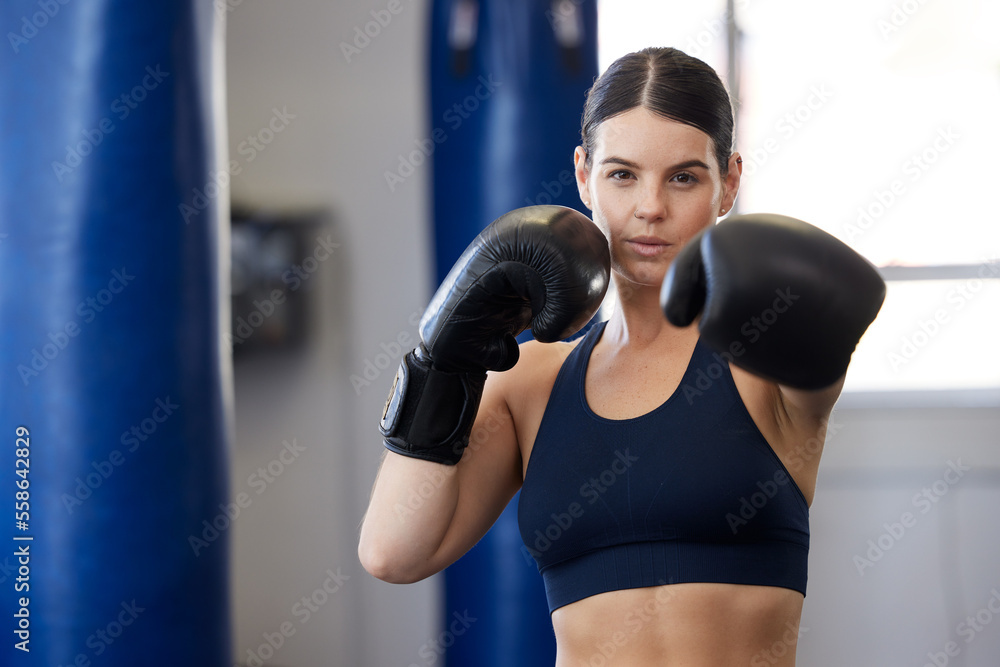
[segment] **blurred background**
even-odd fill
[[[738,211],[776,211],[808,220],[838,236],[885,270],[890,296],[857,352],[830,433],[812,513],[813,544],[799,660],[806,665],[922,664],[953,639],[963,650],[950,664],[992,666],[1000,652],[1000,622],[966,643],[955,627],[986,605],[1000,580],[1000,525],[994,517],[1000,502],[1000,281],[996,280],[1000,233],[995,204],[1000,107],[1000,7],[994,2],[917,3],[853,1],[834,5],[776,0],[688,3],[618,0],[598,3],[599,70],[624,53],[650,45],[672,45],[707,61],[728,81],[739,112],[737,146],[746,163]],[[427,7],[411,3],[349,63],[340,49],[382,4],[306,2],[271,4],[246,2],[229,15],[227,53],[231,148],[266,122],[272,107],[285,105],[299,117],[232,185],[233,201],[249,207],[314,207],[330,211],[333,237],[344,245],[330,263],[323,311],[326,325],[296,363],[251,360],[236,365],[237,446],[235,480],[243,480],[291,435],[316,444],[235,529],[237,646],[245,650],[286,617],[291,604],[332,564],[353,575],[322,617],[281,649],[281,664],[430,665],[441,659],[426,647],[445,629],[440,577],[412,586],[393,586],[370,579],[355,562],[354,540],[380,454],[375,422],[397,362],[371,370],[400,334],[415,338],[415,321],[432,293],[430,170],[422,166],[390,192],[384,175],[443,119],[428,117]],[[854,562],[907,510],[919,521],[870,568]],[[959,460],[972,469],[923,515],[912,499]],[[734,62],[730,64],[730,23],[739,31]],[[941,309],[947,320],[931,335],[928,329]]]
[[[1000,4],[992,1],[845,0],[835,5],[774,0],[679,2],[604,0],[596,4],[597,72],[622,54],[648,46],[674,46],[713,65],[731,90],[738,116],[736,147],[744,157],[744,178],[735,213],[770,211],[805,219],[839,237],[878,265],[889,285],[886,305],[858,348],[831,424],[811,517],[810,579],[798,650],[799,665],[996,665],[1000,650],[1000,525],[995,516],[1000,503],[1000,226],[995,202],[1000,144]],[[222,333],[233,352],[233,412],[228,499],[244,492],[251,501],[230,524],[233,661],[243,665],[390,667],[519,663],[455,658],[463,643],[455,618],[487,618],[489,609],[456,608],[446,601],[444,574],[407,587],[385,584],[365,574],[356,557],[358,529],[382,452],[376,424],[400,359],[416,342],[416,324],[439,279],[434,228],[435,197],[462,196],[463,179],[490,165],[471,165],[443,175],[429,156],[412,159],[443,128],[452,147],[475,130],[475,110],[457,127],[431,102],[432,7],[423,1],[215,0],[215,12],[225,19],[225,78],[212,92],[225,107],[227,146],[231,236],[230,334]],[[534,3],[557,41],[591,29],[591,2]],[[451,48],[476,52],[478,2],[439,3]],[[524,206],[556,187],[560,170],[523,189]],[[514,566],[532,574],[516,543],[505,546]],[[478,209],[470,229],[493,219]],[[571,169],[572,144],[564,154],[565,169]],[[582,110],[583,96],[564,102]],[[536,106],[555,103],[540,93]],[[900,528],[907,511],[915,522]]]

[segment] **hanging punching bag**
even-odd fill
[[[586,93],[597,75],[596,32],[596,0],[435,0],[432,11],[430,48],[433,161],[433,202],[437,276],[439,283],[471,240],[490,222],[511,209],[536,204],[555,204],[574,207],[585,213],[575,187],[572,154],[579,141],[580,121]],[[541,577],[519,538],[516,496],[484,539],[445,573],[444,646],[448,667],[552,667],[555,655],[555,644]]]
[[[222,27],[215,3],[195,0],[161,2],[5,0],[0,7],[5,36],[0,63],[0,366],[0,619],[2,664],[43,666],[232,665],[229,632],[227,450],[231,404],[230,364],[221,344],[228,312],[225,226],[229,211],[222,155]]]

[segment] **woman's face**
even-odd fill
[[[687,241],[700,231],[716,222],[718,216],[731,209],[738,190],[742,166],[735,154],[730,158],[728,176],[722,177],[710,137],[698,128],[658,116],[641,106],[606,120],[598,126],[589,168],[582,147],[578,147],[574,156],[578,188],[582,201],[592,212],[593,219],[609,239],[612,265],[619,282],[624,279],[638,286],[660,286],[670,263]]]

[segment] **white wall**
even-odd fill
[[[236,439],[232,493],[248,490],[253,502],[234,523],[235,650],[242,661],[285,621],[296,630],[269,661],[275,665],[375,667],[410,664],[432,632],[437,601],[435,582],[399,588],[378,582],[363,572],[356,558],[357,530],[381,452],[376,423],[400,355],[369,387],[353,388],[349,376],[362,373],[366,360],[384,364],[379,343],[391,343],[400,332],[416,335],[407,318],[425,306],[431,289],[427,231],[427,172],[419,171],[390,193],[383,175],[421,132],[424,115],[422,39],[426,6],[408,0],[377,37],[348,64],[338,43],[354,39],[354,28],[373,20],[369,10],[384,10],[385,1],[348,3],[315,0],[243,1],[228,12],[228,95],[230,154],[241,170],[232,183],[233,203],[275,210],[328,209],[331,215],[330,235],[341,245],[316,275],[322,287],[315,296],[321,317],[313,347],[302,353],[236,363]],[[280,454],[282,441],[293,438],[307,449],[258,495],[247,478]],[[295,602],[323,587],[327,568],[350,577],[308,621]],[[296,116],[263,150],[254,155],[240,143],[267,126],[275,108]]]
[[[942,395],[911,407],[867,408],[855,396],[845,396],[837,410],[823,457],[816,496],[811,511],[810,579],[803,617],[799,658],[802,665],[930,665],[928,653],[942,653],[950,640],[956,642],[957,655],[938,658],[963,667],[993,667],[1000,653],[1000,616],[970,637],[957,626],[986,606],[995,587],[1000,592],[1000,524],[995,516],[1000,503],[1000,417],[995,396],[990,397],[994,407],[931,407],[944,402]],[[946,473],[952,463],[963,473]],[[870,552],[869,540],[882,547]],[[901,525],[905,513],[909,513],[908,526]],[[992,606],[1000,610],[1000,598]]]
[[[357,529],[381,451],[375,424],[399,356],[372,383],[356,392],[349,377],[362,374],[367,363],[386,365],[381,345],[416,330],[407,319],[425,306],[430,292],[426,168],[391,193],[382,176],[423,132],[425,4],[403,0],[401,12],[348,64],[339,48],[387,2],[342,3],[314,0],[245,0],[228,13],[229,152],[242,168],[232,185],[234,203],[283,210],[328,208],[333,239],[342,245],[317,275],[320,319],[314,345],[303,353],[241,361],[236,367],[237,431],[232,492],[250,491],[253,502],[234,523],[235,642],[241,660],[287,621],[296,631],[275,653],[269,664],[295,666],[405,667],[420,663],[418,648],[433,635],[438,598],[436,581],[402,587],[378,583],[362,571],[355,555]],[[953,639],[962,651],[949,665],[993,665],[1000,652],[1000,618],[966,643],[956,626],[987,603],[992,587],[1000,587],[1000,524],[993,514],[1000,501],[1000,411],[996,407],[872,408],[857,400],[844,400],[826,451],[812,517],[811,572],[799,656],[802,665],[921,665]],[[861,577],[852,560],[907,510],[917,522]],[[293,438],[306,450],[257,496],[247,477],[279,455],[283,441]],[[267,125],[275,106],[296,116],[253,161],[238,151],[241,142]],[[912,497],[943,476],[949,459],[972,468],[924,515]],[[327,568],[350,577],[307,622],[292,612],[296,601],[321,589]]]

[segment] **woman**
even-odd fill
[[[574,343],[524,343],[513,369],[488,375],[472,431],[472,446],[455,466],[388,453],[383,461],[361,531],[359,555],[368,572],[389,582],[414,582],[442,570],[469,550],[494,522],[515,492],[523,486],[519,516],[522,537],[544,575],[557,642],[557,665],[654,666],[793,665],[805,589],[808,517],[827,420],[843,385],[843,375],[819,389],[794,389],[742,369],[700,343],[698,327],[672,325],[660,305],[661,284],[682,247],[733,207],[741,181],[742,159],[733,150],[733,118],[729,97],[713,69],[675,49],[648,49],[619,58],[597,81],[588,96],[574,161],[579,194],[608,241],[618,305],[611,318]],[[425,500],[419,511],[400,512],[415,493]]]

